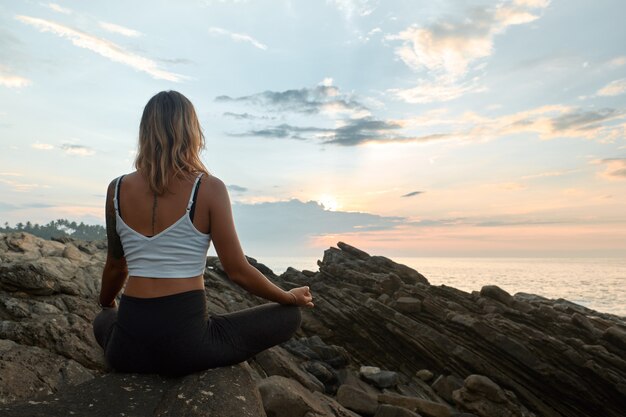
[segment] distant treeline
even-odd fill
[[[97,225],[89,225],[82,222],[78,223],[64,219],[59,219],[51,221],[45,225],[33,224],[28,220],[25,224],[20,222],[11,228],[7,221],[2,229],[0,226],[0,232],[6,233],[13,232],[26,232],[45,239],[50,239],[53,237],[69,237],[88,241],[106,239],[106,230],[103,226]]]

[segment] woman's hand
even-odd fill
[[[312,300],[313,299],[312,295],[308,286],[304,286],[302,287],[293,288],[288,291],[295,296],[295,305],[302,306],[310,307],[310,308],[314,307]]]

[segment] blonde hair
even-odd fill
[[[160,92],[152,97],[145,106],[140,123],[138,150],[134,165],[138,172],[146,178],[152,192],[161,195],[167,191],[170,179],[174,176],[185,177],[190,177],[201,172],[208,174],[208,170],[200,159],[200,152],[205,148],[205,139],[193,105],[185,96],[176,91],[169,90]]]

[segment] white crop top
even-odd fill
[[[203,274],[206,263],[206,256],[211,240],[210,234],[205,234],[197,230],[193,224],[190,215],[190,211],[195,200],[196,189],[202,174],[196,178],[187,206],[185,214],[173,224],[159,233],[151,237],[144,236],[131,228],[125,223],[120,214],[118,201],[119,185],[122,176],[117,179],[114,197],[114,203],[116,214],[116,231],[120,237],[130,276],[162,278],[182,278],[193,277]]]

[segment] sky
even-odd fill
[[[623,257],[626,253],[626,30],[623,20],[626,4],[619,0],[512,0],[504,1],[334,0],[318,1],[254,0],[67,1],[52,3],[41,1],[0,1],[0,222],[46,222],[59,218],[103,225],[105,189],[113,178],[132,171],[141,114],[147,101],[161,90],[177,90],[192,100],[208,143],[201,157],[210,171],[228,186],[238,235],[245,253],[253,257],[321,256],[322,251],[343,241],[373,254],[388,256],[555,257]]]

